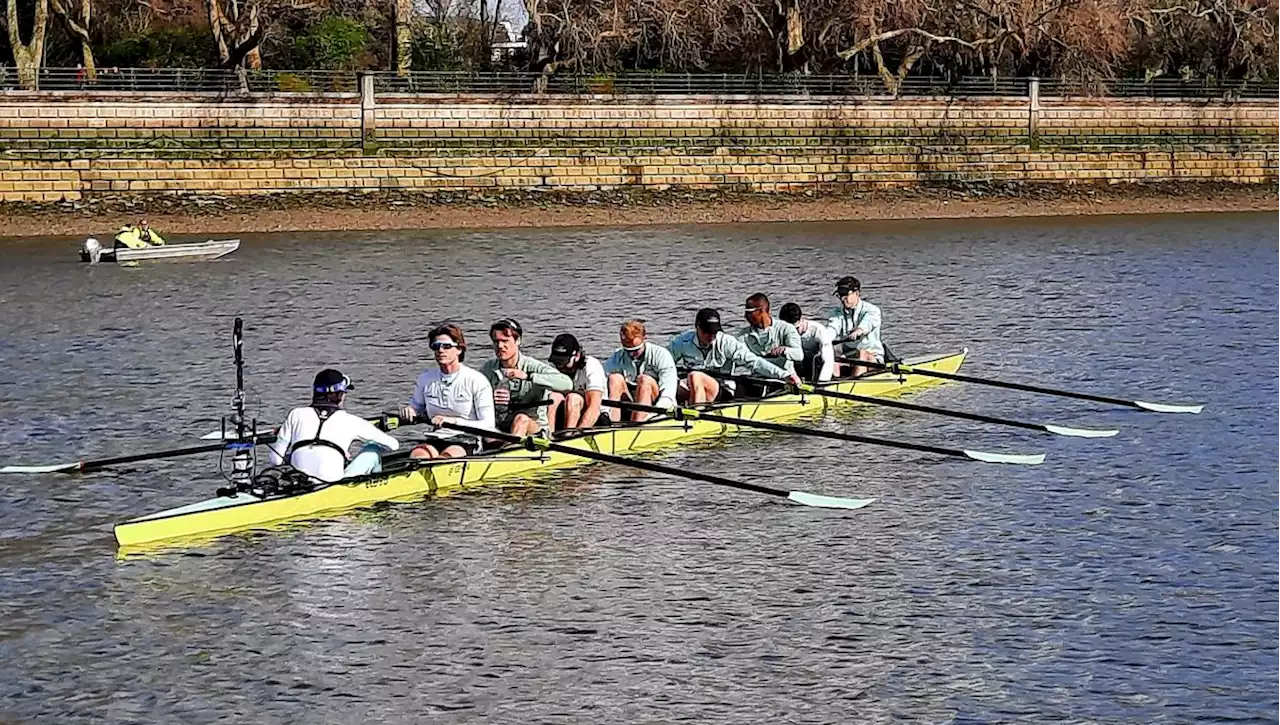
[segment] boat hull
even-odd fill
[[[161,262],[183,262],[206,261],[220,258],[235,252],[240,246],[240,239],[214,240],[198,243],[169,244],[138,249],[123,248],[103,249],[100,256],[100,261],[114,261],[120,265]],[[92,262],[90,256],[83,248],[80,253],[81,262]]]
[[[275,523],[320,517],[381,502],[413,500],[435,495],[445,495],[587,462],[568,453],[516,451],[438,462],[412,470],[344,481],[304,494],[261,499],[246,494],[213,498],[118,524],[114,532],[121,550],[190,544],[233,532],[269,527]],[[702,420],[676,421],[660,417],[635,427],[608,428],[561,441],[564,445],[618,455],[663,448],[699,438],[719,436],[738,430],[738,426]],[[758,401],[726,404],[715,408],[722,414],[765,422],[820,415],[830,409],[866,405],[820,396],[789,394]],[[838,391],[890,398],[906,390],[940,383],[939,379],[921,375],[895,375],[884,373],[854,380],[842,381],[832,387]],[[956,373],[968,351],[953,353],[915,357],[905,361],[918,368]]]

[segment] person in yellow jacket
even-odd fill
[[[147,220],[141,220],[138,226],[132,226],[126,225],[121,227],[115,238],[114,248],[142,249],[151,246],[161,246],[165,244],[164,239],[156,232],[150,229]]]

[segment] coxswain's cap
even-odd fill
[[[339,393],[354,390],[354,386],[350,379],[338,370],[332,369],[326,369],[318,373],[313,384],[313,392],[318,393]]]
[[[581,352],[581,345],[574,335],[568,333],[564,333],[557,336],[553,341],[550,354],[549,359],[553,361],[567,361],[575,354]]]
[[[719,312],[715,309],[711,308],[703,308],[697,312],[695,326],[699,329],[708,334],[722,331],[721,321]]]

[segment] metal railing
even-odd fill
[[[0,68],[0,92],[11,93],[33,92],[108,93],[128,93],[271,94],[308,94],[357,93],[359,89],[359,75],[351,72],[264,70],[142,68],[108,68],[98,68],[93,75],[80,68],[45,68],[40,70],[35,79],[34,87],[27,88],[14,68]]]
[[[1004,98],[1029,96],[1032,78],[908,78],[893,92],[878,76],[777,74],[749,76],[745,75],[632,72],[594,75],[560,74],[547,76],[529,72],[413,72],[403,75],[392,72],[359,73],[304,70],[238,71],[226,69],[100,68],[93,76],[81,69],[43,68],[32,83],[23,83],[14,68],[0,66],[0,95],[19,96],[35,93],[114,94],[174,93],[179,94],[325,96],[359,93],[362,75],[371,76],[375,95],[496,95],[551,94],[621,96],[699,95],[751,97],[870,98],[899,97]],[[1089,98],[1277,99],[1280,95],[1276,83],[1240,81],[1185,81],[1161,78],[1150,81],[1116,80],[1085,83],[1062,79],[1040,79],[1039,92],[1042,97]]]

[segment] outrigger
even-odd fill
[[[448,423],[449,427],[509,444],[503,448],[459,459],[412,459],[403,451],[385,456],[383,472],[329,483],[279,474],[278,468],[259,471],[255,446],[275,441],[274,431],[259,431],[257,421],[246,419],[244,400],[243,323],[237,317],[232,330],[237,382],[232,415],[223,419],[218,443],[103,459],[36,466],[4,466],[0,473],[90,472],[114,465],[221,451],[231,455],[230,485],[219,488],[212,498],[118,523],[113,531],[122,552],[195,543],[229,533],[264,528],[287,521],[323,517],[380,502],[399,502],[468,490],[491,483],[509,481],[588,462],[604,462],[775,497],[810,507],[856,510],[873,503],[871,498],[845,498],[783,489],[675,468],[630,456],[690,441],[753,429],[884,446],[987,463],[1037,465],[1046,460],[1044,454],[1014,454],[955,448],[806,427],[782,422],[816,417],[829,410],[857,405],[880,405],[1074,437],[1113,437],[1119,431],[1027,422],[933,407],[894,399],[908,390],[938,384],[944,378],[976,383],[988,379],[958,375],[968,350],[917,356],[855,379],[845,379],[778,392],[760,398],[698,407],[661,408],[611,402],[607,404],[658,414],[643,422],[582,431],[562,438],[522,437]],[[1033,392],[1058,393],[1158,412],[1199,412],[1200,407],[1154,404],[1130,405],[1130,401],[1038,388]],[[371,419],[387,431],[399,427],[397,416],[386,414]]]

